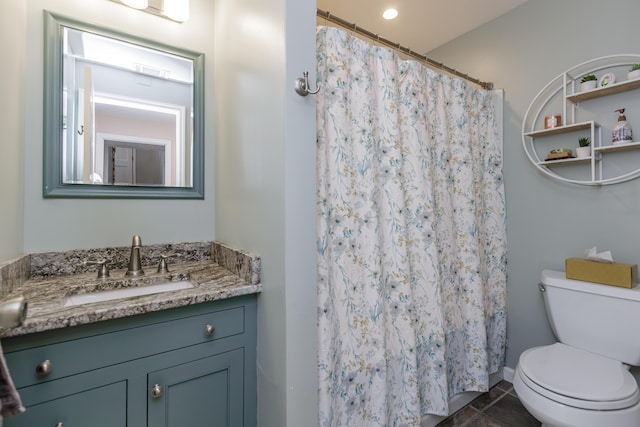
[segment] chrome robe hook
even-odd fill
[[[316,90],[313,91],[309,90],[308,71],[303,71],[303,78],[296,79],[295,84],[295,91],[301,96],[306,96],[309,94],[316,94],[320,91],[320,86],[318,83]]]

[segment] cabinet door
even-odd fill
[[[244,349],[237,349],[231,351],[153,372],[148,375],[148,426],[159,427],[240,427],[244,425],[243,415]]]
[[[14,417],[4,419],[4,427],[53,427],[57,426],[72,427],[105,427],[126,426],[127,402],[126,380],[82,392],[31,406],[27,406],[26,412]]]

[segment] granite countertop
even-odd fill
[[[144,266],[145,275],[133,278],[125,276],[126,269],[111,270],[109,279],[98,279],[96,272],[38,277],[31,278],[12,290],[6,298],[23,295],[28,303],[27,316],[22,326],[9,329],[0,328],[0,338],[16,336],[130,316],[262,292],[259,278],[260,262],[259,258],[251,258],[240,252],[235,252],[223,246],[217,247],[213,244],[218,263],[210,259],[200,261],[169,265],[169,273],[156,273],[156,266]],[[192,288],[72,306],[65,306],[65,300],[70,296],[93,292],[148,285],[180,280],[190,280],[197,285]]]

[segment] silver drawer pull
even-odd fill
[[[41,376],[44,376],[50,374],[52,370],[53,366],[50,360],[46,360],[37,365],[36,369],[36,373]]]
[[[215,330],[215,326],[210,324],[207,324],[205,327],[205,334],[208,336],[210,336],[214,334]]]
[[[158,398],[162,395],[163,391],[163,387],[158,384],[156,384],[152,389],[151,393],[152,397],[157,398]]]
[[[55,427],[64,427],[64,424],[62,422],[58,422]]]

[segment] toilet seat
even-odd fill
[[[551,345],[529,349],[522,353],[519,362],[519,368],[523,382],[533,390],[551,400],[577,408],[593,410],[617,410],[631,407],[640,401],[640,392],[633,376],[621,362],[571,347],[561,343],[556,343]]]

